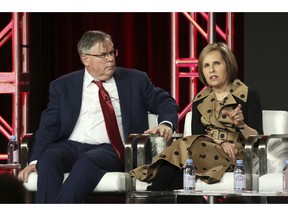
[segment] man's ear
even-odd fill
[[[89,59],[87,55],[83,54],[81,57],[81,59],[82,63],[86,66],[85,67],[89,66]]]

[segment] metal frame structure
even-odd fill
[[[21,140],[24,134],[26,134],[28,126],[28,109],[28,102],[29,74],[29,48],[28,13],[12,13],[10,22],[0,31],[0,49],[5,44],[10,43],[11,52],[6,55],[10,55],[12,64],[12,71],[6,72],[0,72],[0,94],[10,94],[12,96],[11,123],[7,120],[2,117],[0,112],[0,133],[9,140],[12,134],[16,135],[17,140]],[[0,160],[7,160],[7,154],[0,154]],[[1,95],[0,96],[1,101]]]
[[[194,12],[190,13],[184,12],[182,13],[171,13],[171,55],[171,89],[172,95],[175,99],[178,104],[180,104],[180,79],[184,78],[188,78],[190,80],[189,84],[190,94],[190,101],[186,107],[179,113],[179,120],[181,121],[188,111],[189,112],[191,110],[193,97],[197,94],[197,90],[198,74],[197,69],[198,61],[197,57],[198,39],[199,35],[206,40],[207,44],[215,41],[217,34],[222,38],[233,51],[234,47],[233,32],[234,34],[233,25],[234,25],[233,18],[233,13],[225,13],[225,22],[226,26],[224,31],[216,23],[216,13],[198,13]],[[182,14],[190,24],[190,35],[189,40],[187,45],[190,49],[190,56],[186,58],[179,58],[179,51],[180,48],[179,43],[179,33],[181,29],[179,18]],[[189,71],[181,72],[180,68],[189,68]],[[206,22],[199,22],[200,18]]]

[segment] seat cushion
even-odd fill
[[[259,178],[259,191],[268,192],[278,192],[282,191],[282,173],[269,173],[264,175]]]
[[[128,173],[120,172],[107,172],[103,177],[97,186],[94,190],[94,192],[124,192],[125,190],[125,177],[130,178]],[[24,183],[24,186],[30,191],[37,191],[37,174],[34,172],[29,175],[28,179],[28,183]],[[67,177],[68,177],[69,173],[65,173],[64,178],[64,182]]]
[[[224,174],[223,177],[219,183],[212,184],[208,184],[198,179],[196,182],[196,190],[211,191],[221,191],[225,190],[226,191],[230,191],[234,190],[234,177],[233,172],[228,172]],[[145,182],[142,182],[138,180],[136,180],[136,191],[145,191],[147,187],[149,184]],[[258,186],[258,175],[254,174],[253,175],[253,190],[257,190]]]

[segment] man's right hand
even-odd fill
[[[31,172],[37,172],[36,168],[36,164],[32,164],[30,165],[29,165],[19,172],[18,177],[19,180],[25,183],[29,182],[28,181],[28,177]]]

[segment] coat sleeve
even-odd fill
[[[206,134],[205,133],[205,128],[201,121],[201,115],[198,109],[197,108],[197,107],[199,103],[199,101],[192,103],[192,120],[191,125],[192,135]]]

